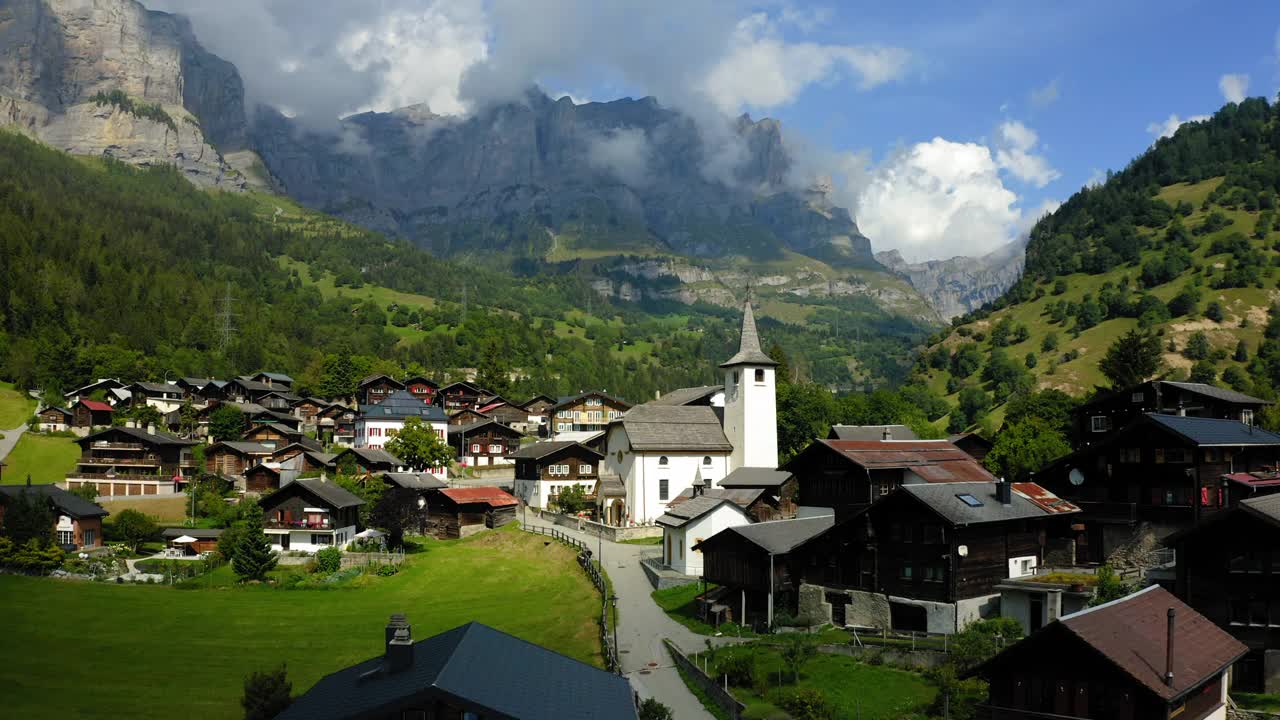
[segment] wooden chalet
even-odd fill
[[[374,475],[389,472],[397,472],[403,467],[403,463],[393,455],[384,450],[376,448],[347,448],[335,455],[332,460],[333,465],[340,473],[350,470],[359,475]]]
[[[803,581],[830,603],[833,623],[944,633],[959,632],[966,623],[996,613],[1001,593],[997,587],[1004,579],[1033,575],[1051,546],[1051,539],[1068,535],[1071,518],[1079,509],[1032,483],[968,482],[903,485],[856,516],[811,541],[798,551],[807,558]],[[859,613],[851,618],[841,606],[847,603]]]
[[[1222,475],[1274,467],[1280,462],[1280,435],[1234,420],[1146,413],[1118,431],[1059,460],[1035,475],[1036,482],[1080,507],[1086,530],[1080,541],[1087,546],[1087,558],[1101,563],[1118,547],[1128,541],[1139,524],[1146,523],[1158,538],[1200,522],[1226,506],[1226,492],[1222,487]]]
[[[762,490],[761,501],[754,503],[748,511],[756,522],[795,518],[798,510],[797,498],[799,483],[792,473],[782,470],[743,467],[735,469],[714,485],[724,490]]]
[[[484,414],[473,408],[465,408],[452,413],[448,418],[448,424],[451,426],[460,426],[473,424],[494,419],[489,416]]]
[[[489,528],[497,528],[515,520],[515,512],[518,505],[516,498],[496,487],[466,487],[462,488],[445,488],[434,491],[428,498],[428,517],[426,528],[428,533],[439,539],[454,539],[468,536]]]
[[[64,400],[68,406],[74,406],[79,399],[92,399],[95,395],[110,400],[113,396],[112,391],[123,390],[127,384],[116,379],[110,378],[102,378],[65,393]]]
[[[344,547],[352,541],[359,528],[358,508],[365,502],[332,481],[316,478],[298,478],[259,500],[264,516],[264,532],[276,550],[286,551],[293,550],[314,551],[331,546]]]
[[[886,441],[897,440],[919,440],[918,435],[908,426],[899,424],[879,425],[842,425],[838,424],[831,427],[827,439],[832,440]]]
[[[356,392],[357,405],[378,405],[393,393],[405,389],[404,384],[389,375],[377,374],[365,378],[358,384]]]
[[[261,371],[252,375],[241,378],[264,384],[274,389],[290,392],[294,383],[294,379],[287,374]]]
[[[100,548],[103,542],[102,519],[109,514],[102,506],[51,484],[28,484],[24,485],[0,485],[0,530],[4,525],[4,517],[7,505],[25,494],[29,498],[45,502],[53,514],[53,524],[49,529],[50,535],[63,550],[83,550]]]
[[[334,470],[333,461],[337,454],[324,452],[307,445],[295,443],[273,451],[270,456],[270,460],[294,470],[301,475],[307,475]]]
[[[148,495],[173,493],[184,477],[192,476],[196,471],[191,448],[197,443],[149,428],[111,427],[76,440],[82,452],[75,471],[68,473],[66,483],[68,489],[86,485],[95,485],[99,495]]]
[[[357,413],[355,409],[339,403],[332,403],[316,415],[317,421],[318,434],[325,441],[349,447],[354,443],[356,430]]]
[[[263,382],[246,378],[237,378],[228,382],[222,389],[225,399],[240,403],[257,403],[259,399],[279,389],[279,388]]]
[[[195,396],[201,401],[206,404],[211,404],[228,400],[229,398],[227,391],[228,381],[212,379],[197,391]]]
[[[50,406],[38,411],[36,415],[41,430],[46,431],[60,432],[66,430],[72,426],[73,419],[73,415],[72,411],[65,408]]]
[[[1133,421],[1146,414],[1153,414],[1233,420],[1253,426],[1256,412],[1272,402],[1231,390],[1201,383],[1154,380],[1121,391],[1102,394],[1072,412],[1074,445],[1078,448],[1096,443],[1123,429]]]
[[[498,465],[512,463],[511,457],[520,447],[521,441],[525,436],[515,429],[494,420],[486,420],[466,425],[449,427],[447,438],[449,443],[455,450],[464,464],[474,466]]]
[[[545,441],[526,445],[510,455],[515,464],[514,493],[522,502],[534,507],[543,508],[555,505],[555,499],[561,490],[574,485],[583,487],[588,494],[593,493],[600,476],[599,471],[604,455],[592,449],[572,441]]]
[[[294,444],[299,444],[317,450],[323,450],[323,444],[300,431],[274,424],[268,424],[258,425],[245,432],[241,437],[242,441],[261,444],[272,450],[285,447]]]
[[[1247,472],[1234,472],[1222,476],[1221,482],[1222,503],[1224,507],[1233,507],[1246,499],[1261,497],[1280,493],[1280,471],[1275,468],[1265,467],[1264,469]]]
[[[993,442],[975,433],[960,433],[951,435],[948,439],[952,444],[964,451],[981,463],[993,447]]]
[[[1248,651],[1243,645],[1161,587],[1155,585],[1121,599],[1059,618],[970,672],[988,681],[988,700],[978,708],[978,717],[996,720],[1080,719],[1135,720],[1217,720],[1226,718],[1227,670]]]
[[[208,446],[204,451],[206,472],[227,476],[240,476],[250,467],[270,458],[275,449],[257,442],[235,441],[222,441]]]
[[[601,391],[589,391],[574,395],[560,398],[556,404],[547,410],[553,433],[570,432],[592,432],[605,430],[612,421],[616,420],[632,407],[630,403]]]
[[[324,410],[329,407],[330,403],[322,399],[311,397],[308,397],[299,399],[293,403],[290,409],[295,416],[300,419],[304,426],[313,427],[318,426],[319,416]]]
[[[271,493],[281,488],[285,484],[284,480],[285,472],[280,463],[267,461],[257,463],[245,469],[244,473],[245,483],[245,491],[249,493],[266,494]]]
[[[992,482],[995,478],[969,454],[945,440],[818,440],[781,468],[797,477],[798,483],[797,503],[801,506],[832,509],[839,520],[849,517],[903,485],[961,482]]]
[[[1280,494],[1247,499],[1199,526],[1182,531],[1167,539],[1166,543],[1175,548],[1177,561],[1176,594],[1196,610],[1247,646],[1249,652],[1235,664],[1232,674],[1234,690],[1280,694]]]
[[[813,538],[832,528],[835,519],[830,515],[774,521],[735,526],[721,531],[695,544],[692,551],[702,554],[702,571],[705,581],[721,587],[707,598],[707,609],[716,623],[730,621],[745,625],[767,627],[772,613],[784,611],[793,612],[797,605],[797,593],[803,578],[802,560],[793,552]]]
[[[182,405],[183,399],[183,391],[175,385],[167,383],[136,382],[124,388],[130,393],[131,406],[150,405],[157,408],[162,412],[168,412]]]
[[[428,404],[434,404],[440,387],[438,383],[431,379],[421,375],[407,377],[403,382],[403,386],[410,394]]]
[[[110,426],[113,422],[114,408],[109,403],[81,398],[71,407],[73,416],[72,427],[86,428]]]
[[[192,402],[196,404],[202,404],[205,400],[200,394],[201,390],[213,380],[209,378],[183,377],[177,380],[174,384],[182,391],[183,400]]]
[[[546,416],[548,410],[556,404],[556,399],[546,395],[541,394],[537,394],[517,406],[531,415]]]
[[[531,423],[527,412],[521,408],[501,398],[492,398],[476,410],[478,413],[503,424],[514,428],[523,433],[527,433],[532,430],[536,431],[538,422]]]
[[[475,410],[481,398],[494,395],[471,383],[463,381],[451,383],[440,388],[437,395],[442,407],[448,412],[470,408]]]
[[[278,413],[287,414],[291,413],[293,406],[297,403],[302,401],[303,399],[287,391],[279,390],[274,390],[259,397],[257,403],[267,409]]]
[[[171,548],[182,551],[187,554],[195,554],[218,551],[218,542],[224,532],[222,528],[199,528],[172,527],[161,530],[161,539]],[[176,544],[174,540],[184,537],[194,538],[197,542]]]

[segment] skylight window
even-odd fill
[[[957,494],[956,497],[961,501],[970,507],[983,507],[983,502],[971,494],[965,493],[963,494]]]

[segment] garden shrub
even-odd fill
[[[320,573],[327,574],[335,573],[341,569],[341,564],[342,552],[340,548],[331,546],[316,552],[315,557],[315,570]]]
[[[740,652],[726,653],[718,659],[714,667],[715,676],[719,677],[727,675],[730,684],[742,687],[751,687],[755,669],[752,655]]]
[[[783,691],[779,695],[779,705],[791,715],[794,720],[828,720],[834,717],[833,708],[820,689],[813,688],[797,688]]]

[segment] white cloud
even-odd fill
[[[1196,115],[1182,120],[1177,114],[1171,114],[1164,122],[1152,122],[1146,127],[1147,132],[1154,135],[1158,138],[1172,137],[1179,127],[1183,124],[1189,122],[1197,122],[1208,120],[1210,116],[1204,115]]]
[[[588,163],[594,168],[608,172],[618,180],[629,186],[637,187],[645,185],[648,180],[648,164],[651,151],[644,130],[637,128],[614,130],[588,140]]]
[[[1025,220],[1015,193],[1004,186],[1000,174],[1000,168],[988,147],[975,143],[957,143],[938,137],[894,154],[874,170],[867,186],[858,199],[856,211],[860,228],[882,249],[898,249],[909,261],[958,255],[980,256],[1014,239],[1024,230]]]
[[[1034,131],[1018,121],[1005,121],[997,128],[995,160],[998,166],[1020,180],[1041,188],[1059,177],[1060,173],[1050,165],[1046,158],[1033,152],[1038,143],[1038,136]]]
[[[1246,98],[1250,79],[1247,74],[1225,74],[1221,76],[1218,85],[1220,90],[1225,100],[1230,103],[1240,103]]]
[[[728,54],[717,62],[699,86],[722,112],[731,114],[746,108],[774,108],[791,103],[807,87],[820,82],[833,82],[843,73],[851,73],[859,89],[870,89],[901,77],[906,68],[909,54],[900,48],[868,46],[826,45],[808,42],[787,42],[780,34],[777,22],[764,13],[756,13],[740,21],[735,29]]]
[[[1059,79],[1055,78],[1043,87],[1033,89],[1030,95],[1030,102],[1032,106],[1037,109],[1042,109],[1048,107],[1058,100],[1059,96]]]
[[[1106,182],[1107,177],[1106,172],[1100,169],[1094,168],[1085,182],[1084,185],[1089,188],[1095,188],[1100,186]]]

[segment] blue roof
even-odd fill
[[[423,400],[404,390],[397,390],[389,395],[380,404],[365,404],[360,406],[360,413],[367,419],[373,420],[382,419],[405,419],[411,417],[418,417],[426,421],[447,422],[447,417],[442,409],[438,406],[427,404]]]
[[[472,622],[413,644],[413,664],[397,672],[387,671],[382,657],[373,658],[324,677],[280,715],[277,720],[373,717],[373,712],[433,688],[497,715],[524,720],[593,720],[599,718],[634,720],[636,712],[628,680],[476,622]]]
[[[1194,417],[1149,413],[1145,416],[1151,421],[1199,446],[1248,446],[1253,445],[1280,446],[1280,435],[1236,420]]]

